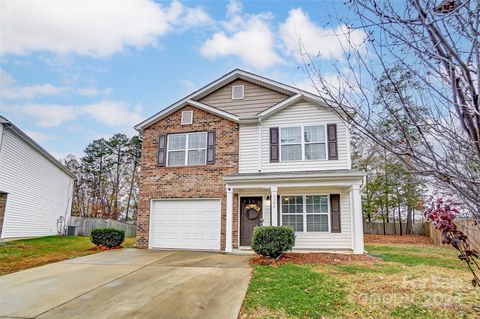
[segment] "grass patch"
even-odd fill
[[[253,275],[244,304],[246,309],[263,309],[268,309],[272,311],[268,316],[278,317],[277,309],[279,310],[289,318],[320,318],[335,314],[336,310],[346,302],[346,293],[342,285],[330,275],[323,273],[313,272],[310,266],[287,265],[283,265],[278,267],[260,266],[255,266]],[[254,312],[249,313],[247,312],[245,317],[257,318],[258,313]]]
[[[345,272],[352,274],[371,273],[386,274],[390,274],[399,273],[403,271],[402,267],[396,265],[374,264],[370,266],[364,265],[339,265],[335,267],[340,271]]]
[[[366,245],[366,249],[368,252],[378,256],[387,262],[394,262],[403,264],[409,266],[415,266],[420,265],[438,267],[442,267],[452,269],[465,269],[465,264],[457,258],[457,253],[452,247],[426,246],[418,247],[411,245],[378,245]]]
[[[384,262],[369,262],[365,260],[354,260],[350,263],[338,264],[320,263],[308,266],[285,265],[278,267],[258,266],[254,268],[252,280],[242,310],[242,318],[374,318],[379,319],[398,318],[449,319],[465,318],[477,319],[480,312],[480,289],[471,287],[471,274],[463,263],[458,259],[454,248],[423,245],[419,246],[408,244],[372,244],[365,247],[368,252],[383,258]]]
[[[90,241],[90,237],[70,236],[49,236],[43,237],[4,242],[0,243],[0,275],[2,275],[46,264],[63,260],[92,254],[98,252],[89,250],[95,246]],[[126,238],[123,247],[133,247],[136,238]]]

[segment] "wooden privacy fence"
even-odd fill
[[[125,231],[125,237],[134,237],[136,234],[136,224],[127,223],[109,219],[88,218],[84,217],[77,217],[71,216],[69,222],[69,226],[77,226],[75,234],[81,236],[90,236],[92,230],[98,228],[113,228]]]
[[[364,234],[370,234],[383,235],[384,233],[383,223],[372,223],[364,222]],[[385,223],[385,231],[386,235],[400,235],[400,226],[398,223],[392,224],[394,223]],[[424,228],[423,223],[414,223],[412,226],[413,230],[413,234],[418,235],[425,235],[425,231]],[[402,233],[405,235],[406,223],[402,223]]]
[[[467,235],[470,245],[478,251],[480,251],[480,230],[478,227],[474,226],[473,222],[464,220],[456,222],[457,225],[460,230]],[[436,245],[441,245],[443,238],[440,232],[436,230],[432,223],[425,223],[425,232],[427,236],[431,237]]]

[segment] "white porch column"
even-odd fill
[[[225,239],[226,237],[225,250],[227,252],[232,252],[232,241],[233,219],[233,188],[229,185],[227,183],[226,188],[226,194],[227,192],[226,201],[226,234]]]
[[[278,203],[277,199],[278,189],[276,186],[272,186],[271,189],[271,197],[270,195],[271,201],[271,225],[274,226],[278,226],[278,211],[277,206],[278,208]]]
[[[353,236],[353,252],[356,254],[363,254],[364,252],[363,224],[362,207],[361,202],[360,185],[354,185],[351,189],[352,207],[353,210],[352,214]]]

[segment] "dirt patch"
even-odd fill
[[[353,255],[326,253],[286,253],[278,259],[267,258],[262,256],[257,255],[251,258],[249,262],[252,265],[264,265],[277,266],[285,264],[297,264],[301,265],[306,264],[331,264],[338,265],[336,264],[371,263],[383,262],[383,260],[379,258],[366,255]]]
[[[101,245],[100,245],[92,248],[88,249],[88,251],[104,251],[120,249],[125,248],[122,246],[109,247]]]
[[[379,244],[401,244],[424,245],[434,245],[433,240],[429,237],[426,236],[410,235],[397,236],[393,235],[381,235],[365,234],[364,237],[365,243],[370,244],[376,243]]]

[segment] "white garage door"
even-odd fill
[[[193,249],[220,250],[220,235],[221,203],[219,199],[199,199],[197,200],[154,200],[152,203],[152,212],[150,232],[150,248],[156,248],[183,249]]]

